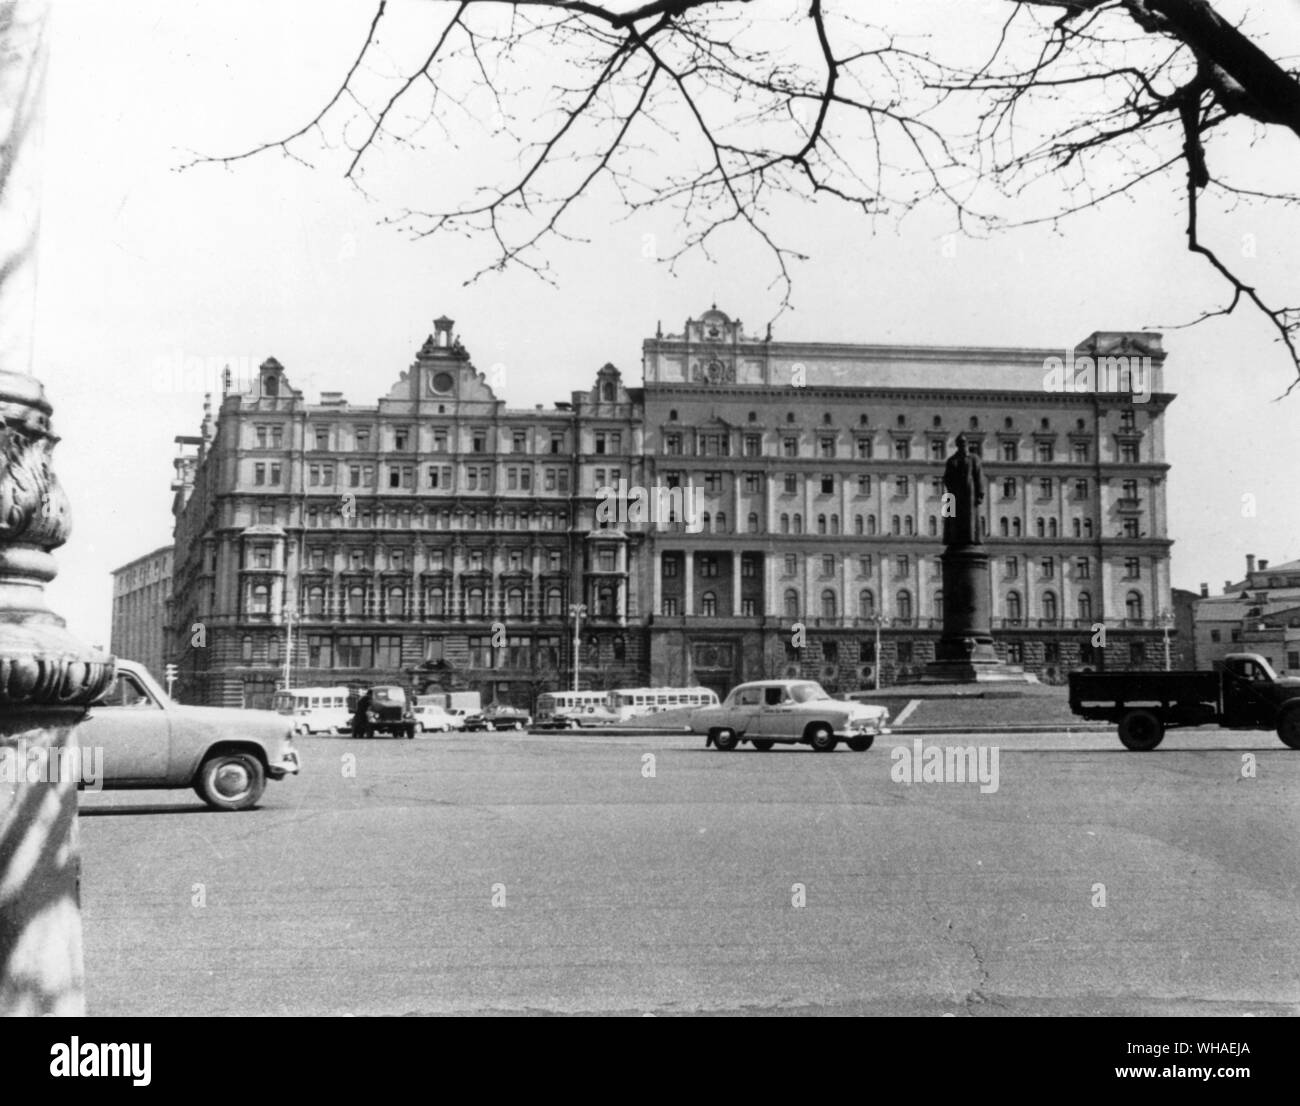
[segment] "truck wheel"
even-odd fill
[[[216,753],[203,763],[196,778],[195,790],[206,803],[216,809],[226,811],[244,810],[253,807],[259,800],[265,788],[265,776],[261,763],[255,755],[244,752]]]
[[[765,752],[769,751],[774,747],[775,741],[768,739],[755,739],[752,743],[755,749],[761,752]]]
[[[1164,725],[1157,715],[1147,709],[1129,710],[1119,721],[1118,732],[1121,741],[1127,749],[1137,751],[1148,751],[1158,747],[1164,735]]]
[[[1300,749],[1300,709],[1292,709],[1281,716],[1278,726],[1278,734],[1284,744],[1293,749]]]
[[[837,747],[837,740],[831,727],[823,723],[810,727],[806,735],[814,750],[820,752],[831,752]]]
[[[731,751],[737,746],[739,739],[735,732],[725,728],[712,731],[711,735],[714,746],[721,751]]]
[[[874,735],[866,735],[848,739],[847,744],[850,749],[855,752],[863,752],[868,750],[873,743]]]

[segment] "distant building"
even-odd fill
[[[554,409],[509,409],[442,317],[410,366],[376,404],[354,405],[332,392],[309,404],[272,357],[244,393],[227,395],[196,437],[181,437],[175,489],[175,651],[185,692],[196,701],[235,706],[267,704],[282,676],[290,639],[292,681],[315,685],[400,681],[423,689],[464,687],[527,708],[540,691],[570,686],[575,662],[571,605],[584,604],[576,656],[582,687],[702,684],[723,692],[739,681],[800,672],[839,692],[869,685],[879,664],[887,682],[912,676],[930,659],[941,629],[941,472],[960,432],[983,458],[988,487],[983,507],[997,648],[1010,661],[1052,680],[1078,665],[1162,667],[1160,614],[1170,606],[1163,416],[1173,397],[1161,389],[1164,357],[1157,334],[1096,332],[1073,350],[787,343],[746,335],[741,324],[715,308],[643,343],[643,387],[630,387],[612,364]],[[1074,390],[1051,385],[1045,366],[1062,357],[1146,365],[1138,388]],[[658,517],[602,513],[619,487],[682,495]]]
[[[1195,662],[1197,667],[1208,668],[1228,654],[1236,652],[1253,652],[1263,655],[1280,675],[1300,676],[1300,560],[1277,565],[1248,554],[1246,561],[1246,576],[1239,582],[1225,581],[1223,595],[1210,597],[1207,585],[1202,585],[1202,596],[1194,605]]]
[[[163,680],[166,657],[166,631],[172,588],[173,547],[169,544],[113,570],[113,600],[110,652],[115,656],[136,661],[146,666],[159,682]]]

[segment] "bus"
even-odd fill
[[[673,710],[719,706],[719,697],[713,690],[702,687],[685,688],[660,687],[619,689],[608,692],[608,707],[622,721]]]
[[[346,686],[330,687],[298,688],[275,692],[273,709],[281,714],[292,718],[295,731],[302,734],[310,734],[323,731],[337,734],[348,731],[352,720],[352,712],[348,707],[349,690]]]
[[[605,711],[608,706],[609,691],[555,691],[539,695],[534,716],[537,723],[542,724],[551,722],[557,714],[575,715],[592,714]]]

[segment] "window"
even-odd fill
[[[858,438],[856,444],[857,457],[860,459],[872,459],[873,455],[873,443],[871,438]]]
[[[821,592],[821,617],[831,619],[837,618],[837,600],[836,593],[830,589],[826,589]]]
[[[270,613],[270,587],[266,584],[256,584],[251,588],[250,599],[250,613],[264,615]]]
[[[791,554],[786,554],[784,560],[784,575],[789,576],[793,576],[797,574],[798,568],[798,560],[797,555]]]
[[[1125,570],[1124,579],[1139,579],[1141,576],[1141,558],[1131,557],[1125,559]]]
[[[370,448],[370,430],[367,428],[359,427],[354,430],[354,440],[356,451],[368,451]]]
[[[1048,591],[1043,594],[1042,603],[1043,615],[1044,619],[1050,623],[1055,623],[1059,618],[1057,598],[1054,592]]]
[[[1089,485],[1087,479],[1076,479],[1074,482],[1074,496],[1075,500],[1088,498],[1089,492]]]
[[[1146,653],[1145,642],[1138,641],[1129,643],[1129,663],[1133,666],[1140,666],[1146,662]]]
[[[1092,606],[1090,592],[1084,591],[1079,593],[1077,600],[1077,616],[1081,621],[1090,622],[1092,618]]]
[[[1121,535],[1126,538],[1137,538],[1140,536],[1139,529],[1139,520],[1134,518],[1124,518],[1121,524]]]
[[[1055,566],[1053,557],[1042,558],[1041,565],[1041,575],[1043,579],[1050,579],[1054,577],[1054,572]]]
[[[1005,478],[1002,484],[1002,495],[1004,499],[1014,499],[1017,493],[1017,483],[1015,478]]]
[[[1010,556],[1006,558],[1006,576],[1010,578],[1014,578],[1018,577],[1019,569],[1019,560],[1017,556]]]
[[[910,555],[903,554],[895,557],[895,576],[906,576],[910,574]]]
[[[822,556],[822,576],[830,576],[834,575],[836,568],[836,559],[834,554],[830,554]]]
[[[1036,449],[1037,461],[1041,463],[1051,463],[1054,459],[1054,445],[1050,442],[1039,442]]]
[[[756,457],[761,455],[761,436],[757,434],[745,434],[743,440],[743,455],[749,457]]]
[[[1090,560],[1087,558],[1078,558],[1075,562],[1075,579],[1090,579]]]
[[[1014,641],[1007,644],[1007,662],[1016,665],[1023,664],[1024,660],[1024,650],[1023,643],[1018,641]]]
[[[836,454],[836,441],[834,437],[828,436],[823,436],[819,438],[819,455],[823,458],[834,458]]]
[[[1088,443],[1084,442],[1075,442],[1072,447],[1072,461],[1076,463],[1087,463],[1089,460],[1090,452]]]
[[[875,610],[874,593],[869,589],[863,589],[859,592],[858,601],[858,607],[859,617],[864,618],[870,618],[874,616]]]
[[[1001,459],[1005,462],[1018,462],[1018,443],[1011,441],[1003,441],[1001,444]]]
[[[322,451],[329,449],[329,430],[321,427],[314,430],[314,449]]]
[[[899,497],[904,497],[908,495],[910,486],[909,477],[905,476],[900,476],[895,479],[895,495]]]
[[[704,473],[704,490],[711,494],[719,494],[722,490],[722,474],[716,471]]]
[[[896,613],[899,620],[906,622],[910,622],[913,617],[912,598],[910,591],[903,589],[897,592],[896,599]]]
[[[798,456],[798,439],[793,437],[786,437],[782,439],[782,455],[788,458],[793,458]]]
[[[719,565],[718,558],[712,554],[699,554],[698,559],[699,574],[703,578],[716,578],[719,574]]]
[[[333,650],[332,641],[329,637],[322,635],[307,635],[307,665],[312,668],[333,668]]]
[[[1135,411],[1132,409],[1127,409],[1120,412],[1120,430],[1127,432],[1133,432],[1135,429]]]
[[[268,428],[263,425],[255,426],[255,437],[257,448],[265,448],[268,443]]]
[[[784,593],[783,601],[785,617],[795,619],[799,618],[799,597],[798,592],[793,589],[787,589]]]
[[[1126,463],[1137,463],[1139,459],[1137,444],[1132,442],[1126,442],[1121,444],[1120,449],[1120,461]]]
[[[410,435],[408,428],[395,428],[393,432],[394,449],[403,451],[408,448]]]
[[[375,667],[383,669],[394,670],[401,668],[401,637],[397,635],[380,635],[375,640]]]
[[[753,578],[757,576],[757,566],[756,559],[749,555],[742,555],[741,560],[741,572],[742,578]]]
[[[662,600],[662,614],[667,617],[675,617],[678,613],[678,600],[674,597],[664,597]]]
[[[387,593],[386,610],[387,616],[391,618],[400,618],[404,615],[405,597],[405,590],[399,587],[389,588]]]
[[[678,575],[678,566],[679,562],[676,557],[671,557],[665,556],[662,562],[662,574],[664,579],[676,578]]]
[[[1005,605],[1007,621],[1013,624],[1018,624],[1022,621],[1023,614],[1021,598],[1019,593],[1015,591],[1009,591],[1006,596],[1006,601]]]
[[[241,640],[241,659],[246,662],[253,660],[253,638],[250,636],[244,636]]]
[[[783,490],[784,494],[796,494],[798,490],[798,479],[797,474],[788,473],[783,476]]]
[[[705,591],[701,596],[701,614],[706,617],[714,617],[717,613],[717,609],[716,594],[711,591]]]
[[[747,527],[749,533],[758,533],[760,530],[760,523],[758,513],[751,512],[748,516]]]
[[[821,535],[827,534],[827,517],[824,513],[817,516],[817,533]]]
[[[481,587],[470,587],[466,593],[465,612],[467,616],[476,617],[482,617],[485,613],[485,590]]]
[[[281,448],[283,445],[283,426],[271,426],[271,444],[273,448]]]
[[[829,474],[823,474],[820,481],[821,494],[833,494],[835,489],[834,476]]]
[[[745,473],[743,476],[743,489],[746,494],[755,494],[761,491],[761,474],[757,473]]]
[[[1131,590],[1127,595],[1125,604],[1126,618],[1131,620],[1140,621],[1143,617],[1143,599],[1140,593]]]
[[[368,635],[344,635],[339,637],[337,644],[337,667],[342,668],[372,668],[373,642]]]
[[[263,463],[258,463],[253,466],[254,476],[254,485],[264,485],[266,482],[266,472],[267,466]]]
[[[1050,499],[1053,494],[1053,479],[1045,477],[1039,479],[1039,499]]]

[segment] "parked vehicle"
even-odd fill
[[[525,730],[532,722],[531,716],[525,711],[506,705],[493,705],[486,708],[478,714],[467,716],[463,727],[467,731]]]
[[[323,732],[337,734],[346,732],[352,722],[352,713],[349,709],[348,701],[349,691],[345,686],[332,687],[297,688],[275,692],[274,709],[280,714],[293,719],[296,734],[308,734]]]
[[[546,723],[558,714],[569,715],[586,712],[588,709],[605,708],[608,704],[609,691],[555,691],[543,693],[537,697],[536,709],[538,723]]]
[[[258,804],[268,779],[278,780],[300,771],[300,758],[293,744],[293,722],[277,712],[180,705],[170,699],[141,663],[118,659],[116,682],[92,705],[76,736],[82,749],[103,749],[103,788],[108,789],[193,789],[209,806],[222,811],[245,810]]]
[[[1074,672],[1069,675],[1070,706],[1074,713],[1086,719],[1116,722],[1121,743],[1133,751],[1156,749],[1168,728],[1211,725],[1254,730],[1275,729],[1282,741],[1291,748],[1300,748],[1300,678],[1279,678],[1266,659],[1256,653],[1229,654],[1214,670],[1158,672],[1138,671],[1102,672]]]
[[[869,749],[877,734],[888,733],[889,710],[883,706],[835,700],[816,682],[803,680],[767,680],[742,684],[733,689],[721,706],[700,709],[691,717],[692,732],[707,734],[706,744],[723,751],[733,750],[740,742],[748,742],[761,751],[768,751],[777,743],[803,743],[820,752],[833,751],[840,740],[856,752]]]
[[[437,732],[446,733],[459,728],[460,720],[454,717],[440,704],[417,701],[414,710],[416,733]]]
[[[352,728],[354,737],[367,739],[381,733],[413,740],[416,729],[416,721],[413,708],[404,688],[396,685],[381,685],[370,688],[351,701],[354,713],[363,699],[369,695],[369,707],[360,726],[356,724],[355,714]]]
[[[553,713],[546,719],[539,719],[533,728],[540,729],[569,730],[610,725],[622,721],[620,715],[603,706],[589,705],[582,708],[574,708]]]
[[[647,687],[615,689],[609,692],[607,706],[619,719],[625,721],[635,718],[670,711],[679,711],[685,708],[715,707],[719,705],[719,698],[715,691],[703,687]]]

